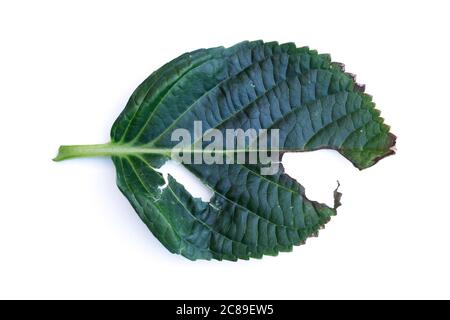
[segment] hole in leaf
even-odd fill
[[[336,151],[332,150],[318,150],[313,152],[286,153],[283,157],[282,162],[286,173],[291,177],[297,180],[305,189],[306,196],[312,200],[324,203],[330,207],[334,207],[334,199],[333,192],[336,188],[338,179],[339,181],[347,172],[351,174],[355,169],[352,164]]]
[[[213,195],[214,194],[212,190],[202,183],[203,182],[181,164],[173,160],[169,160],[157,170],[162,174],[165,180],[166,184],[159,188],[164,189],[168,182],[168,173],[179,183],[184,186],[187,191],[194,197],[199,198],[205,202],[209,202]]]

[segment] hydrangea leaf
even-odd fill
[[[280,162],[283,153],[335,149],[360,169],[368,168],[383,158],[394,153],[395,137],[384,122],[371,97],[364,92],[364,87],[355,82],[354,76],[345,72],[342,64],[332,62],[330,56],[291,43],[283,44],[255,41],[240,43],[232,47],[204,49],[184,54],[160,68],[146,79],[134,92],[111,129],[111,142],[101,145],[79,146],[61,146],[57,160],[86,156],[111,156],[117,171],[117,184],[148,228],[170,252],[180,254],[190,259],[206,259],[231,260],[255,258],[291,250],[319,231],[335,214],[341,194],[335,190],[335,206],[331,207],[308,199],[302,186],[284,172],[283,168],[273,175],[261,175],[261,163],[245,164],[184,164],[186,168],[196,175],[214,194],[209,203],[193,197],[179,182],[170,177],[167,184],[158,169],[169,159],[176,144],[171,135],[176,129],[183,128],[195,135],[195,122],[201,122],[204,130],[215,129],[224,134],[227,129],[279,129]],[[248,156],[259,149],[249,147],[243,151]]]

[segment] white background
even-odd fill
[[[0,132],[2,139],[0,151],[0,298],[254,298],[280,299],[349,298],[450,298],[450,237],[448,128],[450,116],[449,9],[446,1],[180,1],[19,1],[0,2]],[[305,185],[308,197],[329,203],[338,178],[343,196],[339,213],[320,234],[292,252],[257,260],[237,262],[191,261],[169,253],[150,233],[115,185],[115,171],[109,159],[88,159],[53,163],[59,144],[107,143],[110,128],[135,87],[150,73],[179,54],[202,47],[229,46],[246,39],[290,41],[332,54],[333,59],[344,63],[373,96],[386,121],[398,137],[398,153],[361,173],[332,150],[285,156],[287,172]],[[189,187],[195,193],[201,190]]]

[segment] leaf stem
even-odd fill
[[[107,143],[105,144],[79,145],[66,145],[60,146],[57,156],[52,160],[57,161],[62,161],[68,159],[87,157],[123,156],[141,154],[156,154],[171,157],[174,150],[170,148],[155,148],[148,146],[139,147],[134,145],[117,143]],[[222,150],[215,150],[214,153],[227,154],[257,152],[265,152],[269,151],[271,152],[274,150],[260,149],[226,149]],[[203,153],[204,149],[192,149],[188,147],[182,151],[184,152],[195,153]]]
[[[79,145],[66,145],[60,146],[57,156],[52,160],[57,161],[62,161],[67,159],[87,157],[115,156],[126,155],[140,153],[149,154],[153,154],[170,155],[170,149],[147,148],[143,148],[135,147],[119,144],[105,143],[107,144]]]

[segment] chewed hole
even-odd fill
[[[334,199],[333,192],[337,186],[337,180],[342,180],[342,178],[357,171],[350,162],[337,152],[333,150],[320,150],[312,152],[288,153],[283,156],[283,165],[287,174],[298,181],[305,189],[306,196],[312,200],[324,203],[330,207],[334,207]]]
[[[178,183],[182,184],[185,188],[193,197],[198,198],[205,202],[209,202],[213,196],[213,191],[209,188],[198,178],[191,172],[181,164],[173,160],[169,160],[162,166],[158,170],[163,176],[165,180],[165,185],[160,187],[160,189],[164,189],[167,185],[168,181],[168,175],[170,174]]]
[[[331,207],[334,207],[334,201],[333,192],[336,188],[338,179],[342,182],[342,178],[357,173],[357,171],[350,162],[337,152],[333,150],[320,150],[312,152],[285,153],[282,162],[286,173],[305,187],[306,195],[309,199],[324,203]],[[167,186],[169,174],[189,192],[193,197],[198,198],[205,202],[209,202],[215,193],[208,187],[197,177],[185,167],[181,164],[173,160],[169,160],[156,171],[161,172],[165,180],[165,184],[159,188],[163,189]]]

